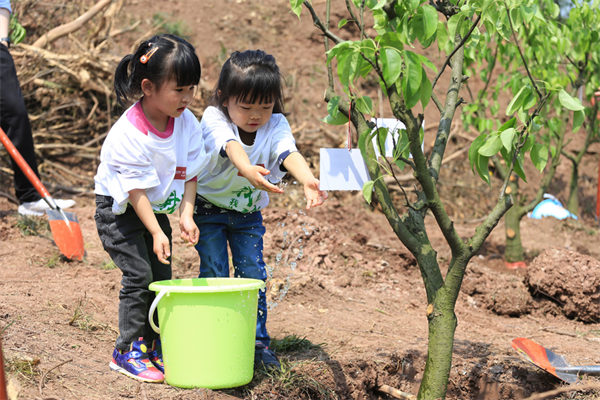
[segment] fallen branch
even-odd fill
[[[73,21],[55,28],[51,30],[34,42],[32,46],[35,47],[42,48],[46,46],[59,38],[67,35],[78,30],[88,21],[113,1],[114,0],[101,0],[86,12]]]
[[[71,358],[60,363],[46,371],[42,374],[39,385],[38,389],[39,389],[40,396],[43,396],[43,390],[42,390],[44,383],[45,378],[49,372],[69,362],[73,361]]]
[[[409,393],[403,392],[397,389],[391,387],[387,385],[383,385],[379,387],[376,390],[390,395],[396,398],[401,399],[412,400],[416,400],[418,397],[414,395]]]

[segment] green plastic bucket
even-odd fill
[[[238,278],[196,278],[152,282],[148,288],[158,293],[149,310],[149,318],[152,328],[161,335],[166,382],[173,386],[184,388],[203,388],[216,389],[237,387],[248,383],[252,380],[258,298],[258,290],[264,288],[265,284],[261,280]],[[153,317],[156,308],[160,329],[154,324]]]

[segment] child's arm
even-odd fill
[[[185,188],[182,203],[180,207],[180,221],[181,239],[189,245],[187,246],[192,246],[196,245],[199,239],[199,230],[193,219],[194,208],[195,206],[195,199],[197,187],[197,181],[194,179],[185,183]]]
[[[267,181],[263,176],[268,175],[270,171],[258,165],[252,165],[246,153],[242,147],[237,141],[232,140],[226,143],[225,150],[229,159],[238,170],[255,188],[274,193],[283,193],[283,189],[276,186]]]
[[[326,191],[321,191],[319,188],[319,180],[315,178],[305,160],[299,152],[294,152],[288,155],[283,162],[283,167],[293,175],[304,187],[305,196],[307,201],[307,211],[311,207],[319,206],[327,199],[328,195]]]
[[[139,218],[151,234],[153,238],[153,251],[157,256],[159,261],[164,264],[171,264],[166,258],[170,257],[170,247],[169,238],[165,235],[160,226],[153,211],[151,204],[144,189],[134,189],[129,192],[130,201]]]

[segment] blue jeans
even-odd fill
[[[226,212],[202,214],[202,207],[196,207],[201,214],[194,214],[194,220],[200,231],[200,239],[195,247],[200,257],[200,277],[229,277],[229,264],[227,246],[228,242],[231,249],[235,277],[258,279],[266,282],[267,277],[266,266],[263,260],[263,236],[265,232],[260,211],[246,214],[235,211],[225,210]],[[268,347],[271,341],[266,328],[267,312],[266,289],[259,290],[256,335],[256,340],[262,342]]]

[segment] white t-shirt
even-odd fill
[[[179,118],[170,118],[165,132],[159,132],[147,120],[141,108],[141,103],[137,102],[124,113],[112,127],[102,147],[100,158],[101,162],[95,177],[95,193],[113,197],[114,201],[112,208],[116,215],[125,212],[129,199],[129,191],[136,189],[145,189],[155,213],[172,214],[179,206],[183,197],[185,182],[195,178],[210,160],[205,152],[199,123],[191,111],[185,110]]]
[[[260,165],[269,170],[270,174],[264,177],[271,183],[278,183],[286,173],[282,168],[282,161],[292,152],[298,151],[287,119],[281,114],[273,114],[267,123],[258,129],[254,144],[250,146],[245,145],[240,138],[237,126],[228,120],[224,114],[216,107],[208,107],[204,112],[201,122],[202,135],[204,139],[206,152],[211,157],[208,167],[202,170],[198,178],[197,193],[216,206],[245,213],[257,211],[267,206],[269,202],[267,191],[255,189],[239,172],[227,157],[224,150],[227,142],[233,140],[239,142],[247,154],[252,165]]]

